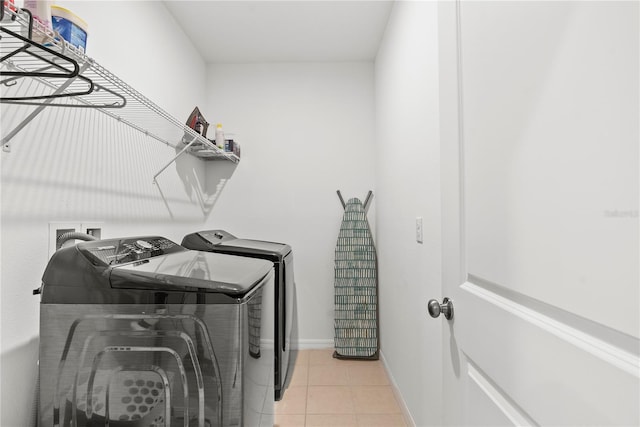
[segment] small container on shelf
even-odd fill
[[[38,21],[45,27],[52,30],[52,1],[48,0],[24,0],[23,8],[29,10],[34,20]]]
[[[84,52],[86,50],[86,46],[88,33],[88,26],[86,22],[69,10],[59,6],[53,5],[50,7],[51,11],[51,18],[54,30],[58,32],[68,43]]]
[[[215,137],[215,141],[216,145],[219,149],[224,150],[225,146],[224,132],[223,131],[222,126],[219,122],[216,126]]]

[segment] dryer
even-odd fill
[[[106,425],[118,427],[189,426],[273,426],[273,315],[268,308],[272,305],[274,278],[272,264],[264,260],[240,258],[228,255],[188,250],[164,237],[145,236],[85,242],[57,251],[49,262],[42,279],[40,313],[40,388],[39,423],[43,426],[61,426]]]
[[[184,237],[181,245],[190,249],[268,260],[273,263],[273,268],[275,273],[274,314],[275,329],[274,333],[275,347],[275,399],[280,400],[283,396],[292,374],[297,354],[297,325],[296,288],[294,279],[293,254],[291,246],[283,243],[238,238],[225,230],[208,230],[189,234]]]

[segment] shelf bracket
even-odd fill
[[[47,107],[55,98],[53,97],[45,100],[34,109],[28,116],[6,135],[0,140],[0,144],[2,144],[2,150],[5,152],[11,152],[11,144],[9,141]],[[70,78],[58,88],[53,94],[53,96],[60,94],[70,85],[72,84],[77,77]],[[79,75],[86,70],[92,63],[87,62],[80,66]]]
[[[153,184],[157,184],[157,182],[156,178],[173,163],[184,153],[196,142],[198,138],[197,136],[193,136],[193,138],[178,154],[163,167],[154,175],[153,180]]]

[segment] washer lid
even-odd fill
[[[176,253],[158,256],[152,258],[113,267],[110,274],[111,288],[178,291],[187,292],[206,292],[221,293],[235,297],[240,297],[248,293],[266,277],[272,271],[272,263],[260,259],[236,257],[229,255],[196,251],[185,251]]]
[[[282,257],[286,256],[291,251],[291,247],[287,244],[263,241],[246,239],[236,239],[221,243],[216,247],[221,248],[230,249],[237,253],[247,254],[266,255],[270,254]]]

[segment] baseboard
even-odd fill
[[[298,340],[298,342],[293,344],[292,348],[299,350],[316,349],[325,349],[334,348],[334,339],[305,339],[303,340]]]
[[[393,392],[400,407],[404,416],[406,424],[410,427],[416,427],[415,421],[414,421],[406,404],[400,392],[397,384],[393,376],[382,351],[380,351],[380,359],[389,377]]]

